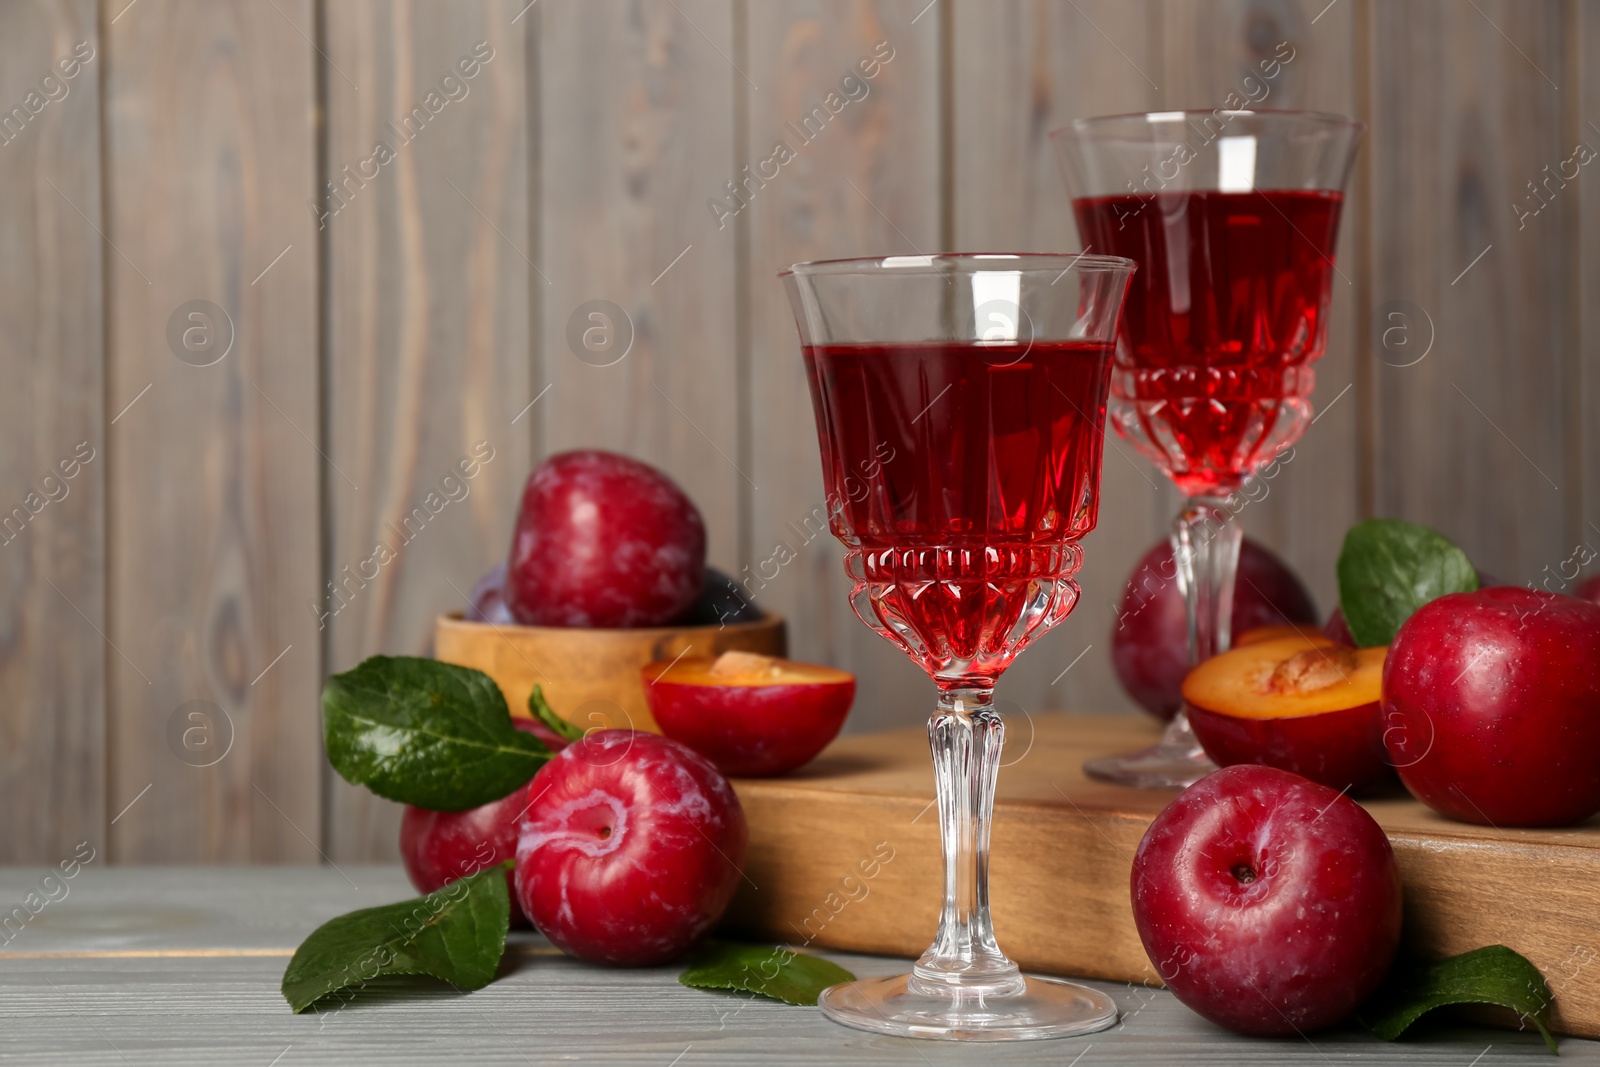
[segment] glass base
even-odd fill
[[[1069,982],[1024,975],[1022,992],[988,995],[965,990],[914,992],[908,988],[910,974],[865,979],[830,987],[821,996],[818,1003],[826,1017],[849,1027],[889,1035],[931,1039],[991,1041],[1052,1038],[1092,1033],[1112,1026],[1118,1018],[1117,1008],[1109,995]]]
[[[1186,788],[1219,768],[1205,753],[1188,723],[1185,712],[1181,708],[1158,743],[1136,752],[1096,758],[1086,761],[1083,769],[1088,776],[1098,780],[1140,788]]]

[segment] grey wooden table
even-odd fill
[[[533,935],[519,936],[497,982],[469,996],[410,980],[380,983],[340,1010],[293,1016],[278,992],[280,977],[296,943],[317,924],[341,912],[414,896],[399,869],[387,868],[95,869],[92,863],[70,880],[41,886],[43,870],[0,869],[0,919],[35,893],[33,916],[0,928],[0,1062],[24,1064],[295,1066],[314,1063],[527,1065],[578,1062],[678,1067],[706,1064],[951,1064],[1156,1065],[1305,1063],[1412,1064],[1483,1067],[1514,1060],[1545,1061],[1549,1055],[1535,1034],[1472,1028],[1433,1029],[1421,1038],[1390,1046],[1354,1029],[1321,1034],[1310,1040],[1253,1040],[1234,1037],[1197,1018],[1166,992],[1099,982],[1124,1011],[1119,1027],[1078,1039],[974,1048],[861,1034],[829,1023],[819,1012],[748,997],[688,990],[675,983],[676,969],[608,970],[566,959]],[[832,957],[860,975],[891,973],[905,961],[842,955]],[[1563,1061],[1600,1064],[1600,1043],[1562,1039]]]

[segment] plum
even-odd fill
[[[516,852],[515,893],[529,919],[562,951],[585,961],[622,966],[652,966],[678,958],[722,916],[739,883],[749,834],[742,806],[726,779],[706,758],[668,737],[630,730],[608,729],[591,732],[556,755],[530,782]]]
[[[514,624],[515,620],[505,602],[504,589],[506,566],[504,561],[496,564],[479,579],[472,589],[463,616],[465,620],[500,625]]]
[[[451,812],[438,812],[407,806],[401,818],[400,856],[410,881],[419,892],[430,893],[493,864],[513,859],[516,852],[518,828],[528,791],[520,787],[505,797],[473,809]],[[516,728],[542,737],[549,734],[529,719],[512,719]],[[513,925],[528,926],[527,920],[514,903],[511,916]],[[514,889],[512,872],[507,871],[508,888]]]
[[[1220,766],[1250,763],[1282,768],[1333,788],[1358,790],[1384,779],[1392,779],[1383,744],[1379,696],[1385,648],[1357,649],[1336,643],[1314,631],[1307,636],[1291,635],[1244,644],[1199,664],[1182,684],[1190,723],[1207,754]]]
[[[1419,800],[1447,816],[1482,825],[1532,827],[1564,826],[1600,812],[1600,605],[1573,597],[1519,587],[1503,586],[1441,597],[1421,607],[1400,627],[1384,667],[1382,682],[1384,742],[1404,784]]]
[[[1382,982],[1399,946],[1403,895],[1394,853],[1382,829],[1361,806],[1335,790],[1277,768],[1243,765],[1220,769],[1191,786],[1155,818],[1139,844],[1132,864],[1132,904],[1138,934],[1160,977],[1181,1002],[1216,1024],[1249,1035],[1301,1035],[1330,1026],[1350,1015]]]
[[[536,467],[526,482],[514,531],[505,586],[505,602],[518,623],[537,626],[620,628],[657,626],[669,623],[689,609],[703,588],[707,534],[698,508],[669,477],[649,465],[615,453],[591,450],[555,454]]]
[[[1177,584],[1171,543],[1165,540],[1148,550],[1128,580],[1111,636],[1111,656],[1116,675],[1128,695],[1145,710],[1166,721],[1182,706],[1181,685],[1189,667],[1185,605]],[[1245,537],[1242,544],[1233,600],[1232,633],[1241,634],[1260,627],[1291,624],[1315,629],[1318,616],[1310,595],[1290,568],[1264,546]]]
[[[744,777],[776,776],[806,765],[839,733],[856,694],[856,677],[844,671],[734,650],[717,657],[689,657],[647,665],[642,671],[645,693],[652,715],[664,734],[684,743],[709,758],[725,774]]]

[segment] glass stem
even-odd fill
[[[1233,521],[1223,499],[1196,496],[1187,501],[1174,522],[1171,537],[1179,587],[1185,599],[1190,665],[1195,665],[1229,648],[1231,644],[1231,617],[1236,574],[1242,538],[1242,525]]]
[[[1230,648],[1233,593],[1243,527],[1234,521],[1221,498],[1195,497],[1188,500],[1173,523],[1171,536],[1177,580],[1185,601],[1189,658],[1191,666]],[[1181,707],[1166,728],[1156,750],[1166,759],[1205,760],[1204,752],[1190,726],[1185,708]]]
[[[945,870],[945,897],[936,940],[914,966],[910,984],[912,992],[949,995],[956,992],[989,995],[1020,993],[1025,986],[1019,968],[998,949],[990,915],[988,889],[989,842],[996,781],[1004,735],[1002,718],[992,705],[992,689],[951,689],[941,693],[938,709],[929,719],[929,734],[936,779],[936,793]]]

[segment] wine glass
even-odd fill
[[[1092,1032],[1115,1022],[1111,998],[1081,985],[1024,975],[998,948],[990,919],[987,877],[990,822],[1004,727],[991,699],[997,678],[1028,643],[1066,617],[1078,597],[1079,540],[1095,526],[1107,396],[1117,313],[1135,265],[1125,258],[1074,255],[921,255],[798,264],[782,274],[798,324],[820,443],[831,530],[845,546],[852,607],[864,623],[900,647],[931,676],[939,693],[929,724],[945,870],[944,904],[936,939],[908,974],[835,985],[820,997],[824,1013],[847,1026],[896,1035],[956,1039],[1038,1038]]]
[[[1176,580],[1185,599],[1191,665],[1229,648],[1231,612],[1242,529],[1227,499],[1301,437],[1312,420],[1313,363],[1324,352],[1336,240],[1344,187],[1364,126],[1344,116],[1310,112],[1217,110],[1123,115],[1082,119],[1052,133],[1085,248],[1135,259],[1141,268],[1130,289],[1117,344],[1109,417],[1118,433],[1165,472],[1187,498],[1172,528]],[[1095,778],[1142,787],[1186,786],[1213,770],[1180,708],[1159,743],[1137,753],[1090,760],[1084,770]]]

